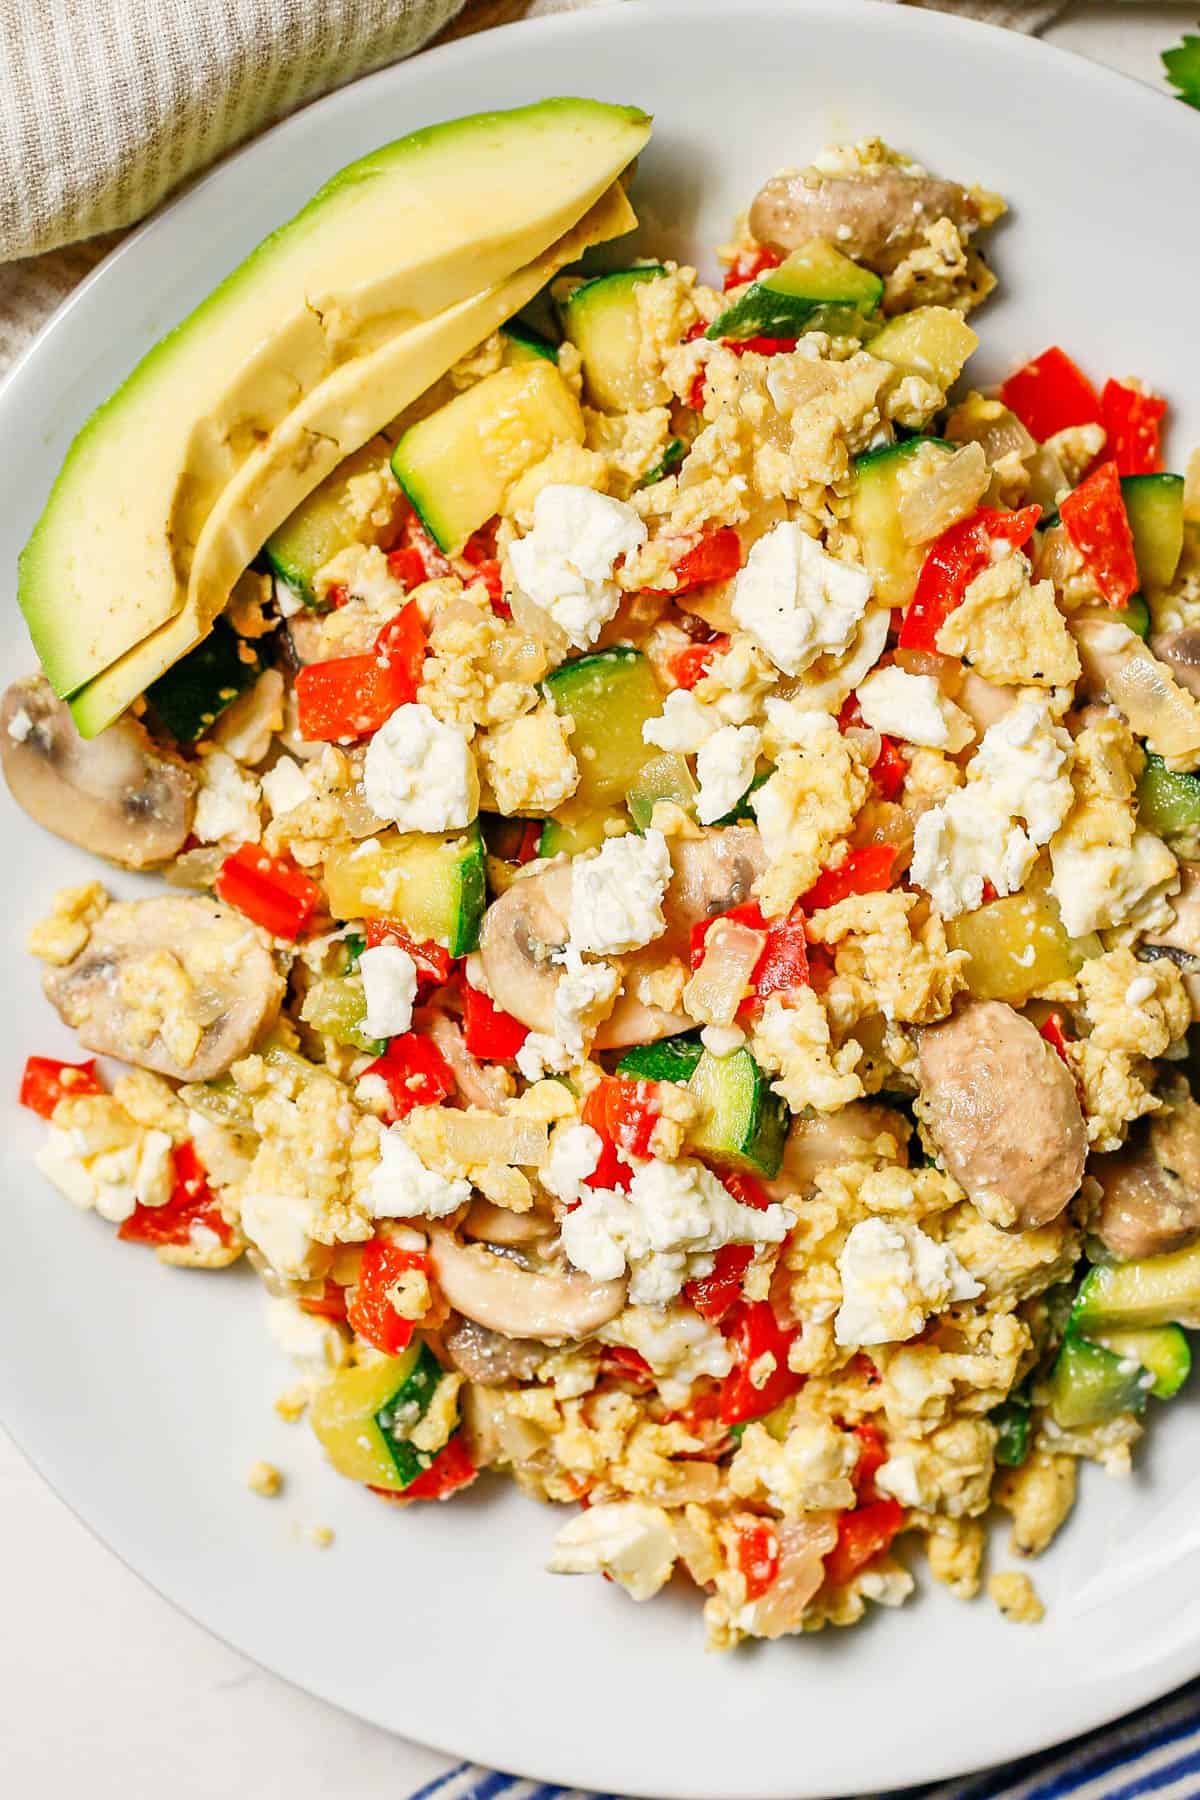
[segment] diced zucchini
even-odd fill
[[[1121,477],[1121,489],[1132,532],[1140,585],[1143,589],[1156,590],[1168,586],[1174,577],[1182,554],[1184,531],[1184,477],[1169,472]]]
[[[536,356],[518,367],[502,369],[471,387],[403,433],[392,455],[391,469],[438,544],[445,551],[458,551],[473,532],[499,512],[511,483],[559,443],[584,441],[584,424],[579,404],[554,364]]]
[[[688,813],[693,813],[698,790],[686,759],[677,752],[660,752],[644,764],[626,795],[626,803],[636,826],[642,832],[650,826],[655,805],[660,801],[671,801]]]
[[[545,689],[557,712],[574,720],[570,745],[580,767],[580,781],[575,798],[582,806],[600,808],[621,801],[634,784],[643,766],[660,753],[641,737],[644,723],[660,714],[663,700],[650,664],[641,652],[625,647],[615,647],[581,656],[561,666],[545,679]]]
[[[323,977],[314,981],[304,996],[300,1016],[303,1021],[336,1042],[354,1047],[366,1053],[381,1054],[386,1043],[368,1036],[364,1028],[367,1009],[363,978],[358,973],[342,977]]]
[[[617,1074],[628,1078],[673,1082],[685,1084],[689,1081],[704,1053],[698,1033],[687,1034],[663,1039],[651,1044],[635,1046],[623,1056],[617,1066]]]
[[[1164,838],[1200,831],[1200,777],[1186,772],[1178,772],[1167,769],[1161,758],[1153,754],[1147,754],[1146,765],[1137,788],[1139,822],[1149,830]]]
[[[779,266],[767,272],[715,320],[705,335],[710,339],[744,339],[756,337],[791,337],[817,322],[813,317],[825,308],[845,317],[830,317],[822,321],[829,329],[854,333],[862,329],[862,321],[877,309],[884,285],[880,277],[850,260],[825,240],[812,240],[793,251]]]
[[[721,1059],[704,1050],[688,1082],[689,1090],[700,1100],[703,1110],[699,1121],[689,1134],[691,1148],[719,1163],[771,1177],[779,1171],[789,1121],[786,1103],[771,1091],[768,1079],[747,1049],[743,1048]]]
[[[543,821],[538,844],[538,857],[549,857],[563,854],[574,855],[601,847],[610,835],[620,835],[615,828],[619,825],[623,831],[628,828],[628,819],[623,809],[599,809],[579,807],[568,801],[556,815]]]
[[[1063,1429],[1083,1429],[1106,1422],[1121,1413],[1143,1410],[1147,1396],[1146,1372],[1138,1361],[1113,1354],[1099,1344],[1068,1334],[1049,1377],[1049,1410],[1056,1423]]]
[[[340,920],[383,916],[398,921],[416,941],[435,940],[457,957],[476,948],[485,901],[485,865],[482,835],[477,822],[464,832],[447,835],[404,834],[392,830],[350,846],[338,845],[329,851],[323,869],[330,910]]]
[[[745,792],[727,814],[714,822],[721,826],[734,824],[746,820],[754,822],[754,813],[750,803],[752,795],[769,779],[774,770],[774,765],[757,771]]]
[[[890,607],[906,606],[911,600],[928,545],[908,543],[901,529],[899,508],[906,482],[914,478],[930,457],[954,455],[953,447],[935,438],[916,437],[859,455],[854,461],[849,521],[867,568],[872,575],[877,598]]]
[[[660,461],[649,470],[637,484],[639,488],[647,488],[658,483],[669,475],[675,472],[683,461],[687,451],[687,446],[683,440],[674,437],[667,445]]]
[[[1121,617],[1121,622],[1145,641],[1149,636],[1151,625],[1150,611],[1146,601],[1139,592],[1131,596]]]
[[[1095,1337],[1098,1333],[1173,1323],[1200,1328],[1200,1242],[1166,1255],[1092,1267],[1081,1285],[1072,1313],[1072,1328],[1079,1333]]]
[[[519,319],[512,319],[501,327],[501,334],[505,341],[503,353],[504,366],[519,366],[535,358],[557,363],[557,346],[550,340]]]
[[[399,1355],[341,1371],[315,1393],[308,1412],[314,1431],[335,1468],[350,1479],[399,1492],[412,1484],[431,1464],[439,1449],[419,1450],[411,1443],[411,1435],[428,1410],[445,1372],[427,1346],[419,1343]]]
[[[1187,1336],[1178,1324],[1169,1324],[1156,1327],[1097,1333],[1095,1340],[1115,1355],[1125,1359],[1135,1359],[1154,1379],[1149,1391],[1158,1399],[1170,1399],[1182,1388],[1191,1371],[1191,1353]]]
[[[146,699],[161,723],[181,744],[198,741],[233,700],[256,680],[264,667],[255,645],[239,637],[224,617],[218,617],[207,637],[147,688]]]
[[[363,477],[385,473],[391,483],[388,462],[391,445],[377,436],[341,463],[264,543],[264,553],[273,571],[311,605],[317,600],[313,582],[317,573],[337,552],[362,539],[363,525],[351,506],[351,483]]]
[[[890,363],[904,371],[922,376],[944,390],[949,388],[961,373],[966,361],[978,345],[978,337],[958,312],[944,306],[924,306],[894,317],[867,341],[870,354]]]
[[[1008,1467],[1019,1467],[1027,1460],[1030,1444],[1031,1409],[1027,1400],[1013,1396],[994,1409],[989,1416],[998,1431],[994,1457],[998,1464]]]
[[[970,994],[979,1000],[998,1000],[1019,1007],[1033,994],[1056,982],[1070,980],[1080,969],[1085,957],[1065,932],[1057,905],[1047,893],[1027,893],[1000,898],[946,923],[947,939],[952,949],[968,951],[968,960],[963,970]]]
[[[663,277],[667,271],[660,265],[648,265],[595,277],[576,286],[558,306],[564,334],[581,353],[586,396],[595,407],[612,412],[636,410],[666,403],[670,396],[661,377],[639,367],[639,332],[637,290],[641,284]]]

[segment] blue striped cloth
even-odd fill
[[[1198,1681],[1108,1728],[995,1770],[924,1787],[897,1790],[876,1800],[1137,1800],[1146,1795],[1158,1800],[1189,1800],[1200,1795],[1200,1685]],[[410,1800],[616,1800],[616,1796],[591,1794],[529,1780],[463,1763],[420,1789]]]

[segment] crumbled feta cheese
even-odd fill
[[[1138,826],[1131,844],[1076,844],[1065,832],[1051,844],[1052,877],[1048,889],[1058,904],[1067,934],[1077,937],[1122,924],[1143,902],[1176,889],[1180,878],[1171,853],[1158,836]]]
[[[732,1346],[719,1330],[704,1320],[689,1303],[665,1306],[630,1306],[597,1334],[602,1342],[625,1345],[637,1351],[651,1367],[663,1402],[670,1408],[685,1408],[693,1382],[705,1376],[720,1380],[729,1373],[733,1362]]]
[[[635,1600],[647,1600],[657,1593],[671,1576],[678,1551],[669,1515],[663,1508],[636,1501],[599,1503],[582,1512],[558,1533],[547,1564],[548,1571],[561,1574],[606,1573],[621,1584]]]
[[[418,701],[400,706],[369,741],[364,764],[364,789],[369,806],[379,818],[394,821],[403,831],[436,832],[465,827],[477,816],[479,796],[478,778],[470,747],[459,729],[439,721],[429,707]]]
[[[569,921],[571,943],[577,948],[601,955],[620,954],[640,948],[666,930],[661,903],[673,869],[663,832],[650,828],[642,838],[631,834],[609,840],[593,855],[580,855],[574,861]]]
[[[835,1341],[842,1346],[866,1346],[907,1340],[922,1331],[927,1317],[960,1300],[971,1299],[983,1291],[982,1284],[969,1275],[951,1249],[934,1241],[917,1225],[874,1217],[853,1226],[837,1260],[844,1295],[835,1320]]]
[[[710,825],[731,811],[748,789],[754,776],[761,747],[761,732],[752,725],[730,726],[721,728],[700,747],[697,760],[697,772],[700,784],[697,806],[697,815],[702,825]]]
[[[171,1197],[174,1188],[175,1174],[172,1139],[162,1130],[152,1129],[145,1132],[140,1146],[134,1182],[134,1196],[138,1204],[152,1208],[165,1205]]]
[[[627,1192],[591,1188],[562,1222],[563,1245],[569,1260],[596,1280],[611,1280],[630,1268],[629,1301],[639,1305],[663,1304],[676,1296],[686,1281],[711,1273],[715,1251],[727,1244],[779,1243],[792,1225],[792,1214],[779,1203],[760,1211],[739,1204],[705,1166],[686,1158],[673,1163],[654,1161],[639,1166]]]
[[[631,506],[582,486],[553,483],[540,491],[535,501],[533,530],[510,545],[509,560],[514,578],[525,595],[547,613],[578,649],[590,648],[619,605],[621,591],[612,577],[617,558],[634,554],[646,540],[648,529]]]
[[[236,843],[257,842],[261,834],[259,811],[260,788],[257,780],[243,772],[233,758],[223,751],[214,751],[202,758],[199,767],[200,783],[193,824],[194,835],[201,843],[210,844],[227,840]]]
[[[539,1083],[548,1075],[566,1073],[572,1066],[569,1054],[552,1034],[530,1031],[520,1047],[514,1059],[518,1071],[528,1083]]]
[[[32,718],[26,709],[22,707],[15,712],[8,725],[8,734],[15,742],[23,742],[27,739],[34,728]]]
[[[276,764],[260,778],[260,786],[273,818],[278,818],[311,800],[313,792],[307,777],[297,762],[289,756],[283,755]]]
[[[1013,817],[1024,819],[1031,840],[1038,845],[1045,844],[1062,823],[1073,799],[1069,770],[1072,743],[1069,734],[1053,720],[1048,701],[1040,695],[1028,695],[988,729],[967,770],[967,784],[985,781],[993,800]]]
[[[665,697],[662,714],[645,722],[642,729],[643,741],[665,750],[685,754],[695,754],[721,728],[722,720],[717,709],[698,700],[691,690],[680,688],[672,691]]]
[[[914,675],[893,665],[871,673],[856,691],[860,710],[866,724],[878,731],[920,746],[945,750],[953,754],[963,749],[975,734],[969,716],[943,694],[932,675]]]
[[[867,572],[830,557],[799,525],[784,521],[756,542],[735,581],[732,603],[733,616],[784,673],[797,676],[820,656],[847,650],[871,596],[871,579]]]
[[[240,1201],[241,1225],[245,1234],[263,1254],[277,1273],[286,1279],[304,1279],[307,1274],[307,1263],[312,1247],[311,1233],[319,1221],[320,1201],[311,1195],[252,1192],[243,1195]]]
[[[875,1485],[907,1507],[918,1508],[933,1507],[937,1497],[936,1483],[923,1478],[927,1473],[923,1466],[919,1466],[916,1455],[909,1453],[892,1453],[877,1472],[875,1478]]]
[[[587,963],[573,943],[567,943],[561,955],[561,971],[554,993],[552,1034],[530,1033],[515,1059],[519,1070],[529,1081],[538,1081],[547,1070],[561,1074],[584,1063],[593,1033],[615,1002],[621,983],[621,971],[613,964],[602,961]]]
[[[368,1038],[388,1038],[410,1030],[417,987],[416,965],[411,955],[398,945],[380,945],[364,950],[359,961],[367,1006],[363,1029]]]
[[[722,1025],[708,1024],[703,1027],[700,1035],[703,1048],[712,1055],[720,1058],[732,1055],[745,1044],[745,1033],[735,1025]]]
[[[374,1217],[417,1217],[442,1218],[455,1211],[470,1198],[471,1184],[462,1177],[447,1178],[424,1164],[408,1142],[400,1126],[393,1126],[382,1134],[380,1141],[380,1160],[371,1173],[366,1186],[366,1203]]]
[[[598,1167],[603,1145],[599,1135],[592,1127],[579,1123],[564,1123],[553,1132],[548,1160],[539,1173],[541,1184],[547,1191],[567,1205],[572,1205],[581,1198],[584,1182]]]

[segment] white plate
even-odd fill
[[[253,1281],[170,1272],[49,1192],[29,1163],[42,1129],[11,1105],[3,1117],[4,1256],[0,1259],[0,1413],[50,1482],[117,1554],[192,1616],[270,1669],[366,1718],[447,1750],[566,1783],[666,1797],[804,1796],[893,1786],[1014,1757],[1127,1710],[1200,1670],[1199,1437],[1186,1399],[1157,1418],[1132,1482],[1090,1478],[1076,1519],[1036,1576],[1050,1612],[1035,1634],[937,1592],[865,1626],[721,1658],[705,1657],[695,1596],[675,1595],[638,1610],[613,1587],[540,1572],[556,1517],[492,1481],[451,1505],[395,1513],[325,1470],[305,1429],[283,1427],[270,1408],[288,1373],[266,1340]],[[32,663],[11,590],[15,559],[74,430],[144,349],[340,165],[381,142],[436,119],[561,92],[642,103],[659,120],[635,188],[647,249],[695,255],[712,275],[711,245],[766,175],[834,138],[878,133],[946,174],[1004,190],[1015,214],[993,241],[1005,295],[981,316],[983,379],[1060,339],[1095,373],[1135,371],[1172,396],[1175,461],[1200,434],[1200,344],[1194,327],[1194,187],[1200,120],[1131,82],[1032,42],[941,15],[873,6],[692,0],[591,11],[475,38],[383,72],[308,109],[212,174],[123,247],[75,295],[0,396],[0,567],[9,596],[3,644],[5,681]],[[8,883],[1,952],[8,1026],[0,1046],[0,1093],[12,1096],[27,1052],[70,1054],[71,1041],[42,1000],[22,936],[56,885],[96,873],[86,860],[33,827],[0,796]],[[289,1500],[266,1506],[246,1494],[243,1471],[261,1454],[287,1467]],[[336,1527],[336,1547],[320,1555],[299,1540],[297,1525],[316,1519]]]

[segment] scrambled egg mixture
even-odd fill
[[[123,866],[162,870],[169,892],[117,902],[96,882],[62,893],[29,938],[50,998],[86,1048],[132,1065],[106,1089],[94,1066],[30,1058],[22,1097],[50,1122],[37,1165],[60,1191],[172,1265],[219,1270],[246,1255],[264,1279],[271,1330],[298,1361],[284,1416],[308,1419],[333,1465],[393,1503],[445,1498],[492,1469],[567,1511],[548,1558],[557,1573],[604,1572],[641,1601],[681,1571],[700,1591],[712,1646],[845,1624],[908,1597],[921,1548],[934,1579],[1031,1622],[1042,1609],[1025,1573],[983,1572],[986,1514],[1009,1511],[1018,1558],[1043,1552],[1071,1511],[1080,1457],[1124,1474],[1150,1404],[1181,1386],[1200,1309],[1200,1119],[1190,1091],[1189,1031],[1199,993],[1200,482],[1161,471],[1158,399],[1130,378],[1097,389],[1055,348],[985,395],[958,380],[978,339],[966,319],[995,283],[976,241],[1004,207],[870,141],[768,181],[722,255],[724,290],[669,262],[556,282],[540,322],[498,332],[314,493],[243,577],[215,634],[99,739],[83,743],[40,677],[9,690],[1,730],[9,786],[34,817]],[[258,1465],[255,1491],[275,1493],[280,1472]]]

